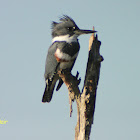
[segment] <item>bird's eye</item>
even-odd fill
[[[73,27],[68,27],[68,30],[71,31],[73,30]]]
[[[75,27],[68,27],[67,29],[70,31],[74,31],[75,29]]]

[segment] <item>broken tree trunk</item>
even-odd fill
[[[70,72],[64,71],[59,71],[58,73],[61,78],[66,85],[69,91],[69,95],[70,111],[70,115],[71,117],[72,109],[72,100],[73,102],[75,98],[76,99],[77,107],[77,124],[75,128],[75,140],[89,140],[91,129],[91,127],[93,123],[95,108],[96,95],[97,87],[99,79],[100,71],[100,64],[103,60],[103,57],[101,56],[99,51],[101,43],[98,39],[97,34],[96,37],[92,34],[89,41],[89,55],[88,59],[86,72],[83,89],[82,93],[81,94],[78,86],[80,81],[80,78],[78,81],[78,77],[79,73],[75,76],[73,76]]]
[[[80,130],[79,135],[77,140],[89,140],[90,133],[91,131],[91,127],[93,123],[95,109],[96,95],[97,87],[99,79],[100,69],[100,64],[103,60],[103,58],[100,54],[99,51],[101,43],[98,39],[97,34],[95,38],[94,35],[92,35],[89,42],[89,56],[87,66],[85,79],[84,83],[83,92],[81,95],[81,99],[80,114]]]

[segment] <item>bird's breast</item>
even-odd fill
[[[78,54],[78,52],[72,56],[69,55],[69,54],[62,52],[58,47],[54,55],[57,61],[60,62],[67,62],[74,61]]]

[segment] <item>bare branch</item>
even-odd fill
[[[80,78],[79,80],[77,79],[79,74],[78,71],[76,77],[71,74],[71,73],[66,70],[61,70],[59,71],[58,72],[59,76],[63,81],[66,85],[68,89],[69,93],[69,97],[70,111],[70,117],[72,114],[72,103],[76,98],[77,108],[77,113],[79,112],[80,100],[80,91],[78,86],[80,82]]]

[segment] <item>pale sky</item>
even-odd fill
[[[90,29],[94,26],[97,31],[99,39],[102,43],[100,51],[104,58],[102,63],[99,84],[97,94],[95,115],[91,133],[91,140],[140,140],[140,89],[139,91],[140,83],[139,81],[140,77],[140,54],[139,56],[140,48],[139,36],[140,28],[140,0],[105,0],[88,0],[84,1],[78,0],[77,1],[73,0],[69,1],[63,0],[56,1],[44,0],[0,0],[0,120],[8,120],[6,124],[0,124],[0,139],[5,140],[13,139],[14,140],[38,140],[42,139],[51,140],[70,140],[74,139],[76,122],[77,121],[76,104],[74,103],[73,107],[74,111],[71,118],[69,116],[68,90],[64,84],[59,91],[55,91],[51,103],[47,103],[43,104],[41,101],[45,86],[44,76],[45,66],[45,61],[48,49],[51,43],[51,21],[59,21],[59,17],[65,14],[73,18],[78,26],[83,29]],[[72,72],[74,74],[79,71],[82,81],[79,88],[82,90],[85,73],[88,54],[88,42],[90,35],[84,35],[78,38],[81,46],[79,55]]]

